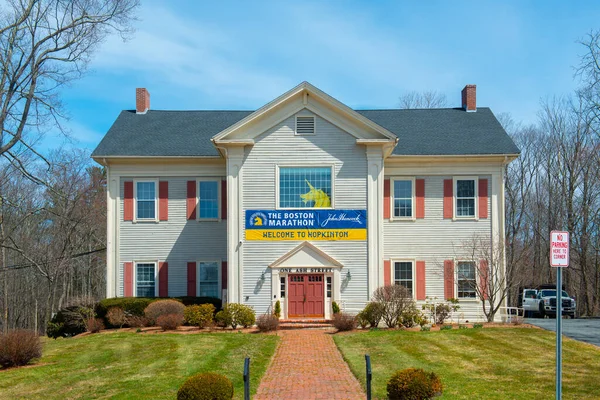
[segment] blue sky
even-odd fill
[[[376,1],[274,1],[270,2],[194,1],[142,1],[134,37],[125,43],[117,36],[108,38],[94,57],[87,75],[63,91],[63,99],[70,118],[66,125],[71,131],[71,145],[93,149],[122,110],[135,108],[135,87],[145,87],[151,92],[151,109],[256,109],[305,79],[352,108],[396,108],[402,94],[411,91],[435,90],[446,94],[452,106],[460,106],[460,90],[467,84],[477,84],[477,105],[491,107],[495,113],[509,112],[517,122],[532,123],[536,121],[540,98],[568,94],[577,86],[573,70],[585,49],[576,42],[593,29],[600,29],[600,1],[430,1],[424,2]],[[61,138],[50,135],[43,144],[48,148],[59,145]]]

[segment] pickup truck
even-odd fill
[[[539,306],[537,297],[538,291],[537,289],[525,288],[519,289],[518,307],[523,308],[525,317],[532,317],[538,313],[539,313]]]
[[[538,312],[542,318],[546,316],[555,317],[556,315],[556,300],[557,302],[556,293],[557,295],[556,289],[542,289],[537,292]],[[564,289],[562,292],[562,314],[570,316],[571,318],[575,318],[576,308],[576,304],[575,300],[569,296]]]

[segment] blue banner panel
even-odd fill
[[[292,210],[245,210],[245,228],[248,230],[270,230],[297,229],[301,228],[313,230],[354,229],[367,229],[367,214],[366,210],[339,210],[305,209],[296,209]]]

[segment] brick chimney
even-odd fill
[[[150,108],[150,95],[146,88],[136,88],[136,114],[145,114]]]
[[[462,95],[462,108],[469,112],[476,112],[476,85],[471,85],[465,86],[461,93]]]

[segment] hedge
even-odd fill
[[[95,310],[97,317],[103,319],[106,326],[115,328],[110,324],[106,317],[108,310],[113,307],[117,307],[122,308],[127,315],[140,316],[144,316],[144,310],[149,304],[155,301],[167,299],[167,298],[119,297],[121,298],[113,298],[105,299],[99,302]],[[180,297],[176,297],[168,298],[182,302],[185,306],[190,305],[213,304],[216,309],[220,309],[222,304],[221,300],[217,298],[207,297],[201,297],[184,296]]]

